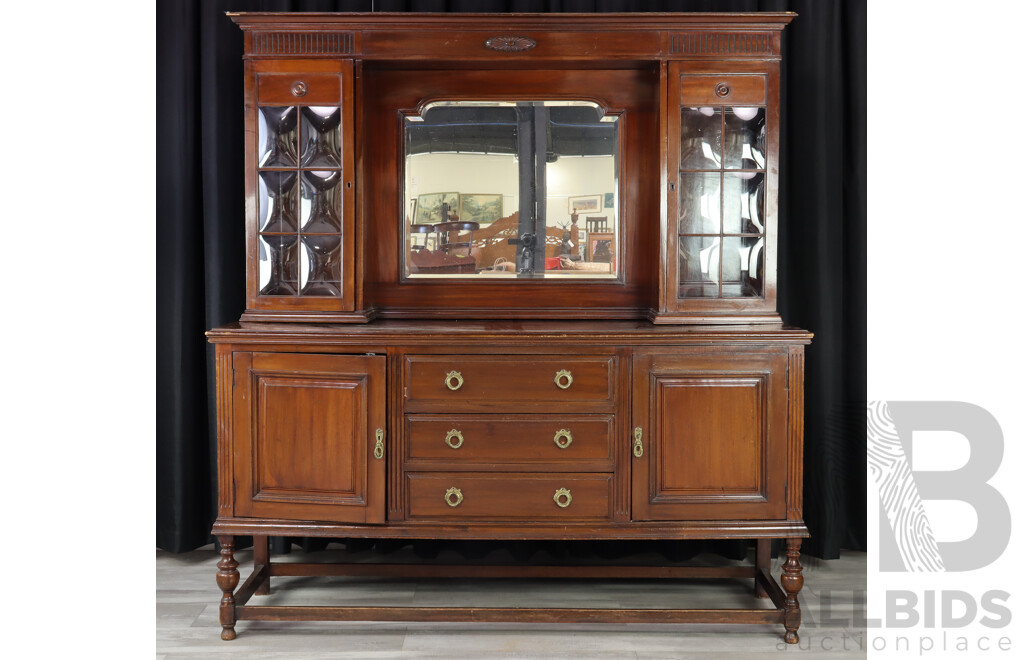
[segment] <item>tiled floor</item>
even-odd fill
[[[796,653],[802,658],[864,657],[863,610],[866,562],[864,553],[845,552],[840,560],[824,561],[803,557],[805,582],[801,597],[803,620],[800,645],[788,648],[781,640],[781,626],[696,625],[611,625],[427,623],[238,622],[236,641],[221,641],[217,608],[220,594],[215,584],[217,553],[209,546],[180,556],[157,550],[157,658],[265,658],[269,659],[376,658],[716,658],[764,658]],[[407,580],[370,578],[324,578],[274,577],[271,596],[253,597],[252,604],[331,604],[447,606],[740,607],[770,607],[769,601],[752,599],[750,580],[666,581]],[[298,550],[281,559],[288,561],[368,560],[372,556],[329,551],[304,556]],[[251,550],[237,552],[243,580],[251,568]],[[663,558],[631,558],[631,563],[649,563]],[[696,561],[723,563],[722,559],[701,556]],[[392,553],[387,561],[405,561],[401,553]],[[442,553],[438,561],[458,561]],[[776,558],[772,574],[780,574]]]

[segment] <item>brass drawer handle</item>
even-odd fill
[[[454,370],[447,372],[445,379],[445,383],[448,389],[452,391],[455,391],[461,388],[464,382],[464,378],[460,372]]]
[[[643,456],[643,447],[642,440],[643,430],[640,426],[634,428],[633,433],[634,440],[632,448],[633,454],[637,459]]]
[[[383,458],[384,454],[384,432],[382,428],[377,428],[375,434],[376,440],[373,454],[375,458],[379,460]]]
[[[557,506],[561,508],[566,508],[572,503],[572,497],[569,489],[559,488],[554,493],[553,499]]]
[[[573,440],[571,432],[567,429],[559,429],[554,436],[554,443],[561,449],[566,449],[572,444]]]
[[[554,381],[557,386],[562,389],[567,389],[573,384],[573,378],[571,372],[563,369],[558,371],[555,376]]]
[[[446,434],[445,442],[451,449],[458,449],[462,446],[464,439],[462,433],[456,429],[452,429]],[[457,443],[453,443],[453,439],[457,439]]]
[[[444,497],[447,504],[451,507],[457,507],[463,500],[463,495],[460,489],[451,486],[446,492]],[[453,500],[453,495],[455,499]]]
[[[296,81],[293,85],[291,89],[292,94],[297,97],[301,97],[306,95],[308,91],[308,86],[305,82],[301,81]]]

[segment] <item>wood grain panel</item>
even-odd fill
[[[722,351],[685,354],[636,352],[633,363],[633,422],[643,430],[643,455],[633,460],[632,516],[634,520],[765,519],[786,517],[785,484],[787,453],[786,354],[781,352],[760,354]]]
[[[257,75],[258,100],[260,105],[276,104],[327,105],[338,106],[342,100],[341,80],[340,75],[303,73],[277,74],[262,73]],[[292,89],[294,84],[305,83],[306,93],[300,96],[293,94]]]
[[[361,442],[352,442],[364,430],[361,426],[363,381],[327,378],[262,377],[257,380],[257,409],[259,413],[256,437],[256,499],[269,495],[277,499],[289,492],[300,498],[342,496],[355,497],[361,485]]]
[[[787,426],[789,434],[788,441],[787,503],[789,519],[798,520],[802,518],[804,460],[803,452],[804,436],[804,366],[805,354],[803,346],[792,346],[789,350],[788,381],[788,400],[789,404]]]
[[[412,473],[406,473],[407,491],[407,520],[445,520],[455,522],[549,520],[610,520],[612,516],[611,507],[612,474],[549,474],[541,475],[526,473],[487,474],[483,473]],[[559,507],[554,500],[555,491],[564,488],[570,491],[572,500],[568,507]],[[449,488],[458,488],[464,499],[456,506],[450,506],[444,497]]]
[[[471,31],[426,31],[416,30],[367,32],[363,38],[363,53],[366,58],[384,54],[389,59],[423,59],[425,53],[443,53],[443,58],[450,60],[467,60],[512,61],[525,62],[590,57],[599,52],[602,58],[613,59],[637,55],[645,45],[647,56],[656,56],[661,50],[660,31],[626,33],[619,31],[553,32],[523,31],[512,32],[494,27],[485,30]],[[487,46],[488,39],[513,37],[519,50],[498,50]]]
[[[652,449],[659,458],[655,490],[656,494],[700,494],[759,493],[761,487],[764,399],[764,378],[711,377],[703,378],[657,379],[657,414],[665,416],[656,421],[657,436],[652,437]]]
[[[611,472],[614,465],[611,454],[614,415],[584,415],[562,414],[521,416],[501,415],[407,415],[405,424],[407,448],[405,470],[437,470],[440,464],[448,469],[500,470],[507,471],[516,469]],[[555,444],[555,434],[563,430],[571,433],[571,441],[564,449]],[[458,431],[461,436],[453,436],[449,445],[446,440],[450,431]],[[564,445],[568,440],[560,435],[559,440]]]
[[[234,414],[237,426],[234,467],[236,514],[243,516],[268,516],[288,519],[370,523],[384,521],[385,460],[373,457],[376,428],[385,429],[385,357],[266,353],[251,353],[251,363],[240,359],[237,364],[248,367],[243,372],[236,367]]]
[[[680,79],[680,99],[683,104],[730,105],[744,104],[761,105],[767,101],[767,76],[755,74],[729,74],[727,75],[682,75]],[[717,90],[728,91],[726,95],[720,95]]]
[[[564,411],[567,404],[572,404],[577,411],[610,411],[614,409],[614,384],[618,362],[616,356],[555,356],[547,355],[525,356],[481,356],[465,355],[433,356],[418,355],[407,357],[405,362],[406,412],[535,411]],[[555,384],[555,375],[562,370],[570,371],[572,384],[564,389]],[[464,380],[457,390],[450,390],[445,380],[450,372],[457,372]]]

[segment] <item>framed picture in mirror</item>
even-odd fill
[[[580,214],[597,213],[603,211],[603,195],[598,194],[596,195],[590,195],[569,197],[569,214],[575,213]]]
[[[450,217],[442,219],[441,212],[442,204],[448,203],[449,213],[458,213],[460,202],[460,194],[456,192],[444,192],[440,193],[419,194],[415,212],[415,224],[435,224],[455,219]]]
[[[503,214],[503,196],[499,194],[487,194],[472,193],[468,194],[462,194],[459,209],[459,220],[464,221],[473,221],[479,223],[481,227],[488,225],[501,218]]]

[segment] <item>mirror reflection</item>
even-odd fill
[[[526,101],[504,102],[450,101],[428,104],[420,114],[404,117],[404,194],[405,276],[411,278],[613,278],[617,277],[620,229],[618,187],[619,121],[595,103],[580,101]]]

